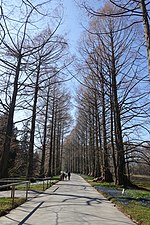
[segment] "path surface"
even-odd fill
[[[136,225],[132,221],[118,210],[113,204],[108,201],[99,193],[78,175],[73,174],[70,181],[61,181],[44,192],[37,197],[23,204],[17,208],[13,210],[8,214],[6,216],[0,217],[0,225],[20,225],[24,224],[29,225]]]

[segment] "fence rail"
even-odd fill
[[[12,203],[12,207],[14,206],[15,196],[15,194],[16,186],[20,185],[25,184],[25,198],[27,201],[28,197],[28,192],[31,188],[31,187],[30,183],[31,185],[30,179],[28,180],[22,180],[25,178],[3,178],[5,179],[0,179],[0,184],[3,184],[1,185],[0,186],[0,192],[3,189],[10,190],[11,192]],[[42,182],[43,187],[43,191],[47,189],[47,188],[51,186],[51,177],[48,177],[44,178],[31,178],[34,179],[36,183],[37,181]]]
[[[12,201],[12,208],[14,205],[15,196],[15,192],[16,188],[15,187],[22,184],[26,184],[24,185],[26,186],[25,191],[26,192],[25,197],[26,201],[28,197],[28,192],[30,184],[30,181],[20,181],[16,182],[13,180],[14,183],[4,184],[6,185],[0,185],[0,190],[5,188],[7,188],[5,189],[10,188]],[[0,180],[0,183],[3,183],[10,182],[10,181],[10,180],[7,180],[7,182],[4,178],[3,180]],[[11,179],[11,181],[11,183],[12,181]]]

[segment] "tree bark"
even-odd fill
[[[144,28],[144,32],[146,43],[147,54],[148,60],[148,64],[149,78],[150,80],[150,27],[149,22],[148,15],[146,7],[145,0],[141,0],[140,2],[141,6],[143,21]]]
[[[47,176],[50,177],[52,176],[52,155],[53,143],[53,139],[54,125],[54,116],[55,108],[54,110],[55,104],[55,98],[53,99],[52,114],[51,126],[50,131],[50,142],[49,155],[48,170]]]
[[[107,141],[106,124],[106,109],[105,98],[104,87],[104,83],[103,74],[101,74],[101,87],[102,103],[102,129],[103,139],[102,143],[103,149],[103,177],[106,182],[112,182],[112,175],[110,171],[110,169],[108,157],[108,152]]]
[[[45,171],[44,167],[45,163],[45,158],[46,146],[47,130],[48,113],[49,102],[50,84],[48,87],[47,97],[46,106],[45,114],[44,129],[43,139],[42,152],[42,156],[40,170],[40,176],[43,177],[45,176]]]
[[[15,108],[17,95],[18,91],[18,83],[20,71],[22,55],[21,56],[21,52],[18,57],[18,61],[17,62],[15,78],[14,82],[14,86],[12,100],[10,106],[8,117],[7,127],[6,132],[4,146],[2,155],[0,163],[0,178],[3,178],[8,177],[8,164],[10,149],[11,141],[13,126],[13,121]]]
[[[39,84],[40,68],[40,61],[37,69],[36,82],[35,86],[34,99],[32,115],[31,127],[30,136],[29,147],[28,160],[27,177],[29,178],[33,176],[33,157],[34,151],[33,153],[34,149],[34,137],[35,131],[36,115],[37,102],[38,96]]]
[[[113,34],[111,34],[111,60],[112,66],[111,70],[112,80],[112,92],[114,107],[114,118],[115,136],[115,140],[117,155],[117,184],[120,185],[126,185],[127,180],[126,179],[125,161],[124,154],[124,149],[122,136],[121,123],[120,113],[118,101],[117,90],[116,74],[115,61],[114,47],[113,42],[114,44],[113,38]]]

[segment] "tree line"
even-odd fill
[[[148,23],[149,23],[149,5],[148,1],[109,1],[104,4],[102,8],[96,11],[84,3],[83,6],[89,14],[89,25],[83,35],[80,47],[80,60],[77,64],[76,67],[80,75],[80,85],[76,99],[76,103],[78,109],[76,126],[68,137],[65,144],[65,148],[68,155],[68,159],[66,163],[66,167],[70,167],[71,170],[79,173],[88,174],[96,177],[100,177],[104,181],[110,182],[114,181],[117,185],[130,185],[130,175],[133,167],[138,163],[145,165],[145,174],[148,173],[150,164],[149,157],[149,92],[148,72],[149,48],[149,41],[150,35]],[[145,55],[145,44],[147,49],[147,58]],[[144,29],[141,25],[144,24]]]
[[[36,175],[41,176],[50,176],[54,175],[60,171],[61,163],[61,158],[64,135],[71,122],[71,118],[69,114],[70,102],[70,94],[62,83],[69,79],[66,72],[67,68],[72,60],[68,50],[68,45],[64,36],[59,34],[58,30],[62,20],[62,14],[61,9],[57,7],[51,13],[51,1],[46,1],[36,4],[26,1],[16,1],[12,6],[9,1],[1,2],[1,23],[0,46],[0,69],[1,73],[0,80],[1,87],[0,92],[1,143],[0,148],[0,178],[16,175],[31,177]],[[20,140],[16,139],[20,136]]]

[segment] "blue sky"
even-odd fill
[[[85,11],[78,6],[77,1],[80,5],[82,1],[80,0],[62,0],[62,1],[64,8],[64,22],[63,26],[65,30],[68,34],[69,41],[70,45],[72,51],[75,52],[77,51],[77,42],[79,41],[81,33],[82,33],[83,29],[82,24],[87,24],[88,20],[88,19],[85,14]],[[90,1],[87,0],[86,2],[92,6],[93,9],[94,7],[96,10],[101,3],[97,0],[94,0]]]
[[[80,38],[81,35],[84,30],[83,25],[83,23],[85,27],[88,23],[88,19],[84,9],[80,9],[82,8],[79,6],[81,4],[82,0],[61,0],[62,4],[64,8],[64,14],[63,23],[61,26],[60,31],[68,34],[65,36],[67,37],[69,45],[70,51],[73,54],[78,55],[78,50],[79,46]],[[68,86],[72,87],[71,88],[71,94],[74,96],[76,93],[76,88],[78,84],[79,83],[74,80],[70,81],[72,82],[68,82]],[[100,4],[101,4],[98,0],[94,0],[90,1],[91,0],[86,0],[86,2],[87,4],[93,6],[91,7],[97,9]],[[104,0],[100,1],[102,2]]]
[[[64,10],[64,22],[63,26],[68,35],[69,43],[72,51],[75,52],[76,52],[77,42],[79,39],[80,35],[83,30],[81,24],[81,12],[79,8],[75,2],[74,0],[63,0]]]

